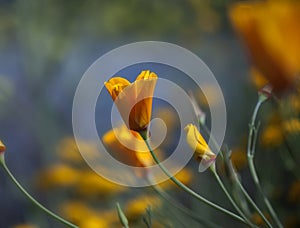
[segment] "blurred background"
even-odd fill
[[[82,227],[120,227],[115,208],[116,201],[120,203],[132,227],[146,227],[142,218],[146,216],[145,210],[150,204],[153,227],[165,227],[202,226],[174,209],[164,210],[171,207],[156,195],[151,188],[127,188],[113,184],[98,176],[86,165],[78,151],[73,137],[72,126],[72,103],[76,88],[83,74],[96,59],[112,49],[131,42],[150,40],[170,42],[186,48],[199,56],[213,72],[223,92],[226,104],[228,120],[225,142],[233,151],[232,160],[244,180],[245,186],[251,195],[256,199],[256,191],[249,177],[246,159],[246,148],[248,125],[257,97],[258,81],[253,72],[244,47],[233,30],[228,14],[229,8],[235,1],[213,0],[162,1],[156,0],[106,1],[80,0],[68,1],[48,0],[10,1],[0,0],[0,138],[8,148],[5,154],[7,165],[25,188],[47,207]],[[263,112],[262,129],[267,128],[268,123],[275,122],[265,135],[266,149],[262,147],[257,166],[265,189],[279,214],[280,218],[292,227],[297,224],[299,212],[300,185],[285,167],[278,154],[282,130],[276,128],[279,118],[270,104]],[[0,227],[64,227],[42,212],[24,197],[1,169],[0,176]],[[201,194],[227,208],[233,209],[209,172],[197,174],[197,163],[192,159],[190,163],[178,176],[181,180]],[[170,183],[166,183],[164,188],[180,202],[197,213],[221,226],[242,225],[231,218],[194,200]],[[162,105],[153,111],[155,115],[165,120],[170,132],[176,135],[177,127],[177,115],[169,108]],[[132,81],[145,66],[138,66],[123,72],[124,76]],[[101,135],[112,127],[97,114],[97,126]],[[206,102],[200,91],[192,90],[202,108],[208,111]],[[109,113],[112,102],[108,95],[106,102],[111,105],[107,109],[100,109],[101,113]],[[165,141],[162,154],[167,152],[172,143]],[[157,66],[152,67],[158,74],[165,71]],[[93,152],[93,145],[87,144],[87,150]],[[274,144],[277,149],[273,152]]]

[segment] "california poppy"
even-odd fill
[[[251,2],[234,4],[230,10],[230,17],[233,25],[248,50],[251,59],[257,68],[262,74],[272,85],[275,92],[281,92],[291,87],[295,82],[300,71],[300,12],[300,4],[295,2],[261,1]]]
[[[139,167],[145,167],[153,165],[153,160],[151,155],[143,139],[140,134],[134,131],[129,130],[125,125],[119,127],[111,130],[104,134],[102,138],[104,144],[112,156],[116,157],[119,161],[124,163],[128,165]]]
[[[158,78],[156,74],[148,70],[146,71],[142,71],[138,77],[136,78],[135,82],[131,83],[127,80],[120,77],[116,77],[112,78],[104,83],[107,89],[114,101],[125,123],[130,130],[139,131],[137,132],[145,131],[147,128],[151,118],[152,106],[153,95],[156,84],[157,78]]]
[[[194,157],[195,155],[196,160],[200,161],[204,160],[205,162],[210,163],[215,160],[216,156],[211,150],[203,137],[198,130],[196,126],[192,124],[188,124],[185,128],[185,129],[187,136],[186,135],[187,142],[190,147],[195,150]]]

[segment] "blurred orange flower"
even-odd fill
[[[110,79],[109,81],[105,82],[105,86],[113,99],[121,115],[127,126],[130,130],[139,131],[137,132],[146,130],[151,118],[152,106],[153,95],[156,84],[157,78],[158,78],[156,74],[148,70],[146,71],[142,71],[138,77],[136,78],[135,82],[131,83],[127,80],[123,78],[119,77],[115,77]]]
[[[154,195],[141,195],[136,198],[131,200],[125,205],[125,209],[124,209],[126,216],[127,217],[129,221],[135,221],[145,214],[146,212],[147,207],[151,206],[151,209],[155,209],[154,210],[160,207],[161,207],[162,203],[159,197],[158,197]]]
[[[102,176],[91,170],[86,170],[88,171],[81,171],[81,176],[78,181],[78,183],[74,187],[76,188],[76,192],[80,195],[85,197],[86,198],[90,198],[99,196],[103,199],[106,197],[113,196],[125,191],[126,189],[125,187],[114,183],[102,177]]]
[[[179,180],[179,181],[185,185],[190,185],[193,181],[193,172],[189,169],[185,168],[176,173],[174,177]],[[173,181],[172,182],[169,178],[168,180],[161,183],[158,185],[164,190],[166,190],[177,186],[176,185]]]
[[[3,144],[1,140],[0,141],[0,153],[2,153],[6,150],[6,146]]]
[[[153,165],[153,160],[151,155],[143,139],[140,134],[134,131],[129,130],[125,125],[119,127],[111,130],[104,134],[102,138],[104,145],[107,147],[109,152],[121,162],[125,163],[128,165],[140,167],[145,167]]]
[[[186,133],[187,135],[186,140],[187,138],[187,142],[191,148],[195,150],[195,156],[196,160],[201,161],[203,158],[206,162],[210,163],[215,160],[216,156],[211,150],[203,137],[198,130],[196,126],[192,124],[188,124],[185,128]]]
[[[246,167],[248,163],[247,160],[247,155],[246,151],[241,148],[237,147],[232,150],[231,156],[230,158],[232,163],[236,170],[238,170],[238,171]]]
[[[300,71],[300,13],[300,4],[294,1],[257,1],[251,2],[234,4],[230,9],[230,17],[234,27],[249,51],[250,56],[255,65],[269,81],[273,86],[275,92],[280,92],[292,86],[296,79]]]
[[[267,148],[272,148],[277,147],[281,145],[284,139],[283,134],[283,132],[280,126],[274,124],[270,124],[272,125],[267,126],[262,133],[261,140],[262,146],[266,147]]]
[[[44,189],[49,189],[63,187],[75,187],[73,186],[79,181],[81,176],[80,171],[66,164],[60,163],[54,165],[49,167],[38,175],[37,183],[39,188]]]

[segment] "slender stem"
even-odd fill
[[[277,226],[281,228],[283,226],[280,221],[276,214],[276,213],[273,208],[267,197],[266,197],[262,188],[259,181],[254,164],[253,159],[249,158],[251,159],[247,158],[249,159],[248,164],[249,162],[249,168],[253,179],[256,186],[260,193],[267,208],[271,216],[274,220]]]
[[[118,216],[120,221],[120,222],[124,228],[129,228],[128,222],[127,218],[123,212],[119,204],[120,203],[116,203]]]
[[[236,182],[244,195],[246,198],[250,203],[253,207],[259,214],[262,218],[269,228],[272,228],[272,225],[270,223],[259,208],[258,207],[249,195],[247,191],[246,191],[241,183],[237,177],[236,178],[235,177],[236,181]]]
[[[211,169],[218,183],[227,197],[238,213],[242,216],[249,226],[254,227],[252,223],[249,220],[244,214],[235,202],[227,190],[222,181],[217,173],[215,169]]]
[[[248,139],[247,154],[250,172],[252,176],[254,182],[261,195],[268,210],[271,216],[275,222],[278,227],[283,227],[276,213],[268,199],[265,195],[261,186],[260,183],[256,170],[254,163],[255,147],[257,135],[257,129],[256,124],[255,126],[257,116],[259,109],[264,101],[258,99],[258,101],[254,109],[249,127],[249,134]]]
[[[165,174],[177,185],[182,189],[194,197],[198,200],[222,212],[246,224],[247,224],[245,220],[241,217],[230,211],[216,204],[215,204],[201,196],[192,190],[182,183],[177,179],[162,165],[157,157],[153,151],[145,135],[143,134],[141,134],[153,158],[158,165]]]
[[[226,155],[222,155],[224,154],[221,151],[222,158],[225,159],[225,160],[230,167],[228,168],[231,169],[232,176],[234,180],[237,184],[240,189],[248,201],[259,214],[262,218],[269,228],[272,228],[272,226],[270,223],[259,208],[249,195],[241,183],[234,169],[231,164]],[[216,148],[219,148],[219,146],[213,136],[211,136],[210,132],[206,126],[206,125],[200,122],[199,121],[199,125],[202,126],[206,133],[206,134],[210,135],[211,138],[214,143]]]
[[[229,159],[226,155],[224,155],[225,159],[225,161],[229,167],[231,175],[231,177],[233,180],[238,186],[248,201],[262,218],[269,228],[272,228],[272,226],[268,220],[262,212],[249,195],[245,188],[244,187],[239,179],[237,174],[235,170],[232,165],[231,161]]]
[[[60,222],[68,226],[68,227],[77,228],[79,227],[67,221],[49,210],[32,197],[22,186],[16,179],[10,171],[7,166],[4,160],[4,159],[0,161],[0,163],[10,178],[23,194],[33,203],[49,215],[51,216]]]
[[[248,138],[247,153],[248,157],[251,156],[253,156],[254,158],[255,150],[255,141],[256,137],[257,129],[255,126],[255,124],[257,116],[259,109],[263,102],[259,99],[255,107],[252,115],[250,124],[249,125],[249,134]]]
[[[150,182],[151,186],[158,195],[160,196],[169,203],[173,205],[176,208],[188,216],[189,216],[195,220],[196,221],[207,227],[213,227],[215,228],[220,227],[212,222],[208,221],[201,217],[197,214],[182,205],[173,199],[169,194],[165,192],[158,186]]]

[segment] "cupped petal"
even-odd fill
[[[185,127],[186,135],[187,133],[186,139],[189,146],[194,150],[195,150],[195,156],[196,160],[200,161],[203,159],[206,161],[215,159],[217,157],[216,156],[211,150],[203,137],[198,130],[195,125],[191,124],[189,124]]]
[[[158,78],[156,74],[152,72],[148,71],[142,71],[142,72],[137,78],[135,82],[134,82],[132,86],[134,87],[136,94],[136,102],[130,113],[129,122],[130,129],[138,131],[145,130],[147,127],[151,119],[152,111],[152,107],[154,91],[156,86],[156,83]]]
[[[128,165],[139,167],[145,167],[153,165],[153,160],[151,155],[147,148],[147,147],[141,136],[137,132],[131,131],[124,125],[119,127],[111,130],[103,135],[102,140],[104,144],[112,155],[120,161]]]
[[[130,82],[123,78],[117,77],[111,79],[104,84],[111,95],[125,123],[130,130],[139,131],[143,131],[147,128],[151,118],[152,110],[152,106],[153,96],[156,84],[158,78],[156,74],[147,70],[143,70],[139,75],[134,83],[130,84]]]
[[[115,100],[118,96],[123,90],[125,88],[131,84],[129,81],[121,77],[115,77],[108,80],[108,81],[104,83],[106,88],[110,94],[113,100]]]

